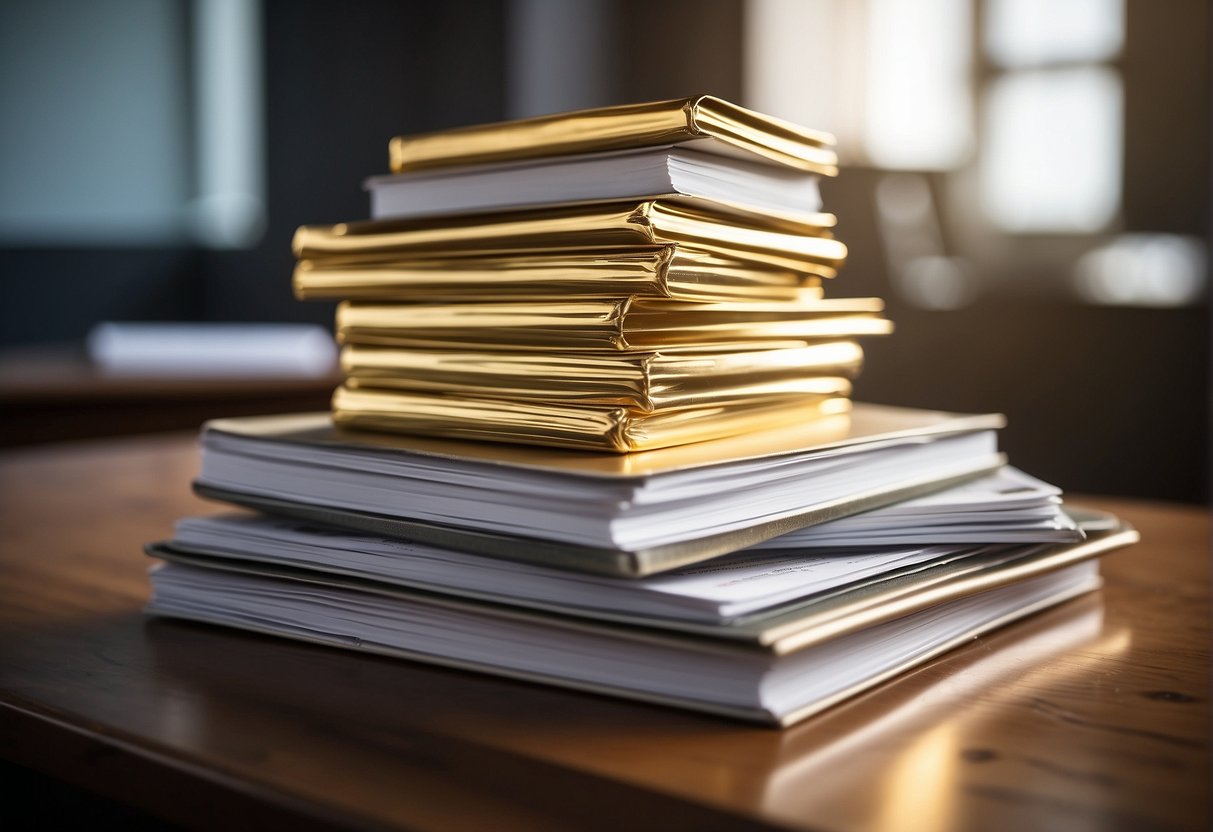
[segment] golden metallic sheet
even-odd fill
[[[618,200],[584,203],[538,209],[416,220],[388,220],[299,227],[291,244],[297,259],[319,260],[332,257],[361,257],[371,262],[406,256],[481,255],[544,251],[554,255],[569,250],[682,244],[688,249],[794,271],[831,276],[846,258],[846,246],[829,235],[836,218],[829,214],[791,215],[752,211],[718,202],[689,198],[646,200]]]
[[[439,347],[496,350],[570,349],[596,351],[647,351],[680,347],[747,344],[774,346],[772,342],[845,339],[865,335],[878,335],[890,333],[892,324],[880,315],[884,304],[877,298],[804,300],[796,302],[687,303],[660,299],[629,298],[606,301],[426,305],[347,302],[340,304],[336,318],[338,339],[347,344],[420,348]]]
[[[954,561],[890,579],[867,581],[851,590],[811,603],[787,606],[782,612],[771,614],[734,628],[736,635],[753,639],[782,656],[894,618],[912,614],[935,605],[1047,574],[1099,556],[1113,549],[1137,543],[1140,537],[1136,530],[1122,521],[1116,520],[1114,530],[1092,532],[1080,541],[1062,544],[1051,543],[1028,547],[1008,546],[997,548],[977,556]]]
[[[214,433],[260,441],[279,442],[289,445],[347,448],[457,460],[578,477],[616,479],[639,479],[711,466],[778,457],[801,452],[851,448],[873,443],[923,440],[1006,427],[1002,414],[962,414],[860,403],[848,407],[821,419],[793,424],[787,428],[683,447],[623,456],[611,454],[579,454],[499,443],[491,444],[369,432],[346,432],[335,427],[329,411],[215,419],[204,424],[204,436]],[[756,538],[743,545],[752,545],[762,541]],[[791,531],[801,526],[788,526],[782,531]]]
[[[854,342],[838,341],[797,348],[728,353],[640,353],[634,354],[469,352],[452,350],[411,350],[354,346],[343,348],[341,362],[347,387],[359,389],[381,388],[404,391],[555,404],[588,404],[620,406],[643,413],[775,397],[811,394],[849,397],[852,388],[848,379],[858,373],[862,363],[862,349]]]
[[[694,301],[753,300],[795,300],[821,297],[820,280],[817,276],[716,256],[677,245],[645,246],[616,250],[539,252],[479,257],[403,257],[384,262],[332,262],[338,258],[299,261],[292,282],[296,297],[303,299],[350,299],[419,302],[481,302],[499,300],[549,300],[611,298],[634,295]],[[834,271],[822,265],[817,271]]]
[[[777,396],[770,400],[675,410],[653,414],[638,414],[623,407],[539,404],[346,388],[337,388],[333,398],[333,421],[337,426],[437,436],[621,453],[650,450],[778,428],[846,410],[851,403],[846,398],[798,394]]]
[[[639,147],[657,146],[713,138],[733,153],[824,175],[837,174],[837,154],[832,150],[833,136],[751,111],[711,96],[593,109],[391,139],[388,158],[393,172]]]

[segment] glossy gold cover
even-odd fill
[[[837,156],[831,147],[835,139],[828,133],[812,130],[740,107],[711,95],[577,111],[391,139],[388,158],[393,172],[679,143],[707,138],[722,143],[722,150],[825,175],[837,174]]]
[[[340,360],[347,386],[355,389],[382,388],[415,392],[555,404],[614,405],[643,413],[783,397],[791,399],[807,394],[849,396],[852,388],[848,379],[859,373],[863,351],[854,342],[838,341],[797,348],[725,353],[682,352],[629,354],[472,352],[452,350],[408,350],[354,346],[344,347]]]
[[[506,300],[612,299],[630,295],[651,296],[693,301],[752,300],[791,300],[821,297],[820,279],[800,272],[727,258],[675,244],[603,250],[538,252],[491,256],[401,257],[375,263],[342,263],[339,258],[300,261],[292,276],[295,295],[300,299],[350,299],[419,302],[476,302]]]
[[[633,455],[595,454],[570,454],[565,451],[394,434],[343,431],[335,426],[329,411],[215,419],[203,425],[204,437],[214,433],[273,443],[374,453],[394,453],[472,462],[577,477],[614,480],[640,479],[717,465],[771,458],[807,451],[839,450],[906,440],[913,441],[1003,428],[1007,420],[1000,414],[962,414],[854,402],[852,410],[817,420],[797,423],[785,429],[749,434],[735,438]],[[789,526],[783,531],[792,531],[799,526]]]
[[[770,212],[759,213],[723,203],[682,197],[669,199],[590,202],[544,208],[417,220],[393,220],[344,223],[332,226],[302,226],[296,232],[292,244],[297,259],[319,260],[340,256],[342,264],[390,261],[397,257],[544,252],[554,255],[570,249],[629,248],[677,243],[696,251],[829,278],[835,276],[846,256],[846,246],[829,236],[836,219],[831,214],[783,215]]]
[[[1030,547],[1004,546],[985,554],[950,562],[891,579],[866,582],[848,591],[825,597],[813,603],[793,605],[780,612],[738,627],[733,634],[745,639],[753,638],[779,655],[792,653],[849,633],[959,598],[984,592],[1062,569],[1139,541],[1141,536],[1134,528],[1116,519],[1113,530],[1093,532],[1080,541],[1062,544],[1042,544]]]
[[[357,389],[342,386],[335,391],[333,399],[333,421],[338,426],[465,439],[530,444],[594,451],[625,453],[657,449],[782,427],[849,410],[850,400],[822,395],[795,394],[722,406],[686,408],[652,414],[639,414],[624,407],[604,405],[556,405]]]
[[[806,300],[791,302],[747,302],[691,303],[660,299],[628,298],[611,300],[556,303],[381,304],[346,302],[339,306],[336,318],[338,340],[347,344],[417,348],[438,347],[495,350],[573,349],[595,351],[648,351],[681,347],[720,347],[748,343],[755,346],[812,340],[839,340],[864,335],[882,335],[890,332],[893,324],[881,316],[883,302],[875,298]]]

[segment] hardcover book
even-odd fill
[[[849,395],[851,379],[862,365],[862,349],[852,341],[836,341],[795,348],[729,352],[671,351],[640,353],[526,352],[401,349],[347,346],[341,352],[341,365],[348,388],[384,388],[433,394],[439,393],[478,398],[498,398],[536,403],[612,405],[645,413],[682,408],[712,406],[796,395]]]
[[[851,412],[820,411],[776,429],[747,431],[729,438],[631,454],[579,452],[498,442],[476,442],[379,432],[340,430],[326,413],[216,420],[205,425],[202,438],[202,468],[194,488],[206,496],[275,513],[457,549],[585,571],[634,576],[651,574],[735,551],[803,527],[928,493],[996,470],[1004,463],[994,432],[1004,423],[1000,415],[964,415],[857,404]]]
[[[806,300],[786,302],[686,303],[659,299],[625,298],[615,300],[540,303],[384,304],[346,301],[339,306],[336,317],[337,337],[341,343],[416,348],[440,347],[462,349],[523,350],[573,350],[619,352],[648,352],[663,349],[695,347],[717,351],[749,343],[752,348],[888,334],[893,326],[882,314],[883,302],[874,298]]]
[[[402,585],[233,557],[194,554],[156,546],[151,553],[168,561],[152,572],[153,596],[146,609],[153,614],[191,619],[336,646],[715,713],[782,726],[789,725],[993,629],[1100,587],[1096,556],[1137,540],[1133,530],[1120,526],[1079,543],[1016,553],[992,553],[914,572],[894,571],[812,592],[788,608],[736,625],[720,624],[682,630],[653,615],[631,615],[628,622],[604,620],[582,610],[576,615],[419,590]]]
[[[389,142],[389,164],[395,172],[622,149],[677,144],[701,150],[779,165],[825,175],[837,174],[837,158],[832,135],[750,110],[712,96],[704,95],[681,99],[600,108],[394,138]]]
[[[846,246],[829,236],[836,219],[830,214],[782,215],[702,200],[681,197],[672,199],[609,201],[517,211],[419,219],[352,222],[329,226],[302,226],[293,237],[293,249],[297,259],[343,258],[343,264],[380,262],[402,255],[494,254],[541,251],[556,255],[566,250],[682,244],[695,251],[762,263],[769,266],[828,278],[835,276],[846,255]]]
[[[687,301],[789,301],[822,297],[819,278],[796,270],[782,269],[671,244],[663,246],[638,246],[579,251],[567,249],[482,256],[457,253],[447,256],[385,255],[380,262],[360,262],[337,256],[298,262],[293,275],[294,292],[299,299],[357,299],[422,303],[439,302],[559,301],[648,296]]]
[[[817,175],[676,147],[631,150],[426,171],[374,177],[365,183],[371,197],[371,218],[380,219],[433,216],[608,199],[640,199],[686,196],[791,214],[814,214],[822,209]]]

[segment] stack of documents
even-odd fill
[[[1099,587],[1097,557],[1138,538],[1117,518],[1064,506],[1059,489],[1008,466],[997,442],[1003,418],[850,403],[850,383],[864,359],[856,338],[889,331],[877,299],[826,299],[821,288],[846,256],[820,209],[816,177],[836,172],[828,137],[703,96],[681,101],[568,114],[391,142],[392,176],[371,180],[374,220],[297,232],[295,286],[300,297],[341,298],[337,321],[345,380],[329,413],[214,420],[203,427],[197,494],[245,509],[244,513],[182,519],[170,540],[152,544],[152,613],[786,726],[1007,623]]]
[[[880,299],[824,299],[821,282],[836,276],[847,249],[831,235],[835,217],[821,212],[818,177],[837,173],[830,136],[786,124],[713,98],[703,97],[393,139],[390,175],[371,179],[372,220],[298,229],[294,242],[298,297],[342,300],[336,320],[345,383],[333,398],[334,419],[356,428],[622,452],[654,449],[766,429],[845,411],[863,357],[856,338],[890,332]]]
[[[852,412],[797,426],[630,455],[599,454],[342,430],[324,414],[217,420],[204,429],[199,494],[263,512],[183,519],[172,539],[148,547],[163,563],[153,571],[152,613],[694,709],[777,725],[791,724],[999,626],[1100,586],[1095,557],[1136,540],[1136,533],[1109,516],[1063,511],[1057,489],[1003,465],[995,437],[1001,419],[859,405]]]

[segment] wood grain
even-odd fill
[[[1141,528],[1144,543],[1108,558],[1104,590],[991,635],[806,723],[782,732],[667,709],[143,616],[139,609],[148,592],[142,543],[169,535],[176,516],[221,510],[188,494],[197,458],[191,437],[76,443],[0,456],[0,748],[6,758],[119,798],[189,827],[210,828],[240,817],[292,825],[436,828],[617,828],[621,825],[684,828],[921,829],[1203,829],[1208,827],[1209,639],[1208,512],[1200,508],[1109,500],[1085,501],[1115,511]]]

